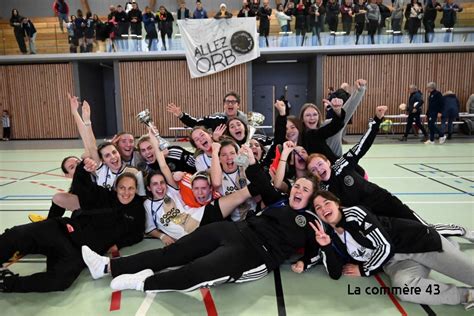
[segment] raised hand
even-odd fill
[[[84,159],[84,170],[85,170],[90,173],[92,173],[96,171],[98,165],[97,164],[92,158],[87,157],[85,158]]]
[[[359,266],[354,264],[347,264],[343,266],[342,274],[349,276],[361,276]]]
[[[213,142],[211,146],[212,146],[212,151],[213,155],[214,153],[218,154],[220,150],[221,146],[222,145],[218,142]]]
[[[67,93],[69,101],[70,101],[71,112],[74,114],[76,112],[78,112],[79,104],[78,97],[76,96],[72,96],[68,93]]]
[[[291,268],[293,272],[298,273],[302,273],[304,270],[304,265],[303,261],[300,260],[295,263],[291,265]]]
[[[364,79],[357,79],[355,82],[355,84],[358,90],[359,89],[362,87],[367,85],[367,81]]]
[[[218,142],[224,133],[227,127],[225,124],[221,124],[213,131],[212,135],[212,139],[217,142],[217,140]]]
[[[377,106],[376,109],[376,116],[380,119],[382,119],[386,112],[388,108],[387,106],[383,105],[379,106]]]
[[[284,153],[288,156],[294,149],[296,146],[294,142],[292,141],[287,141],[283,143],[283,150],[282,154]]]
[[[315,221],[315,224],[309,222],[309,224],[313,229],[315,232],[315,238],[317,242],[320,246],[325,246],[330,244],[331,243],[331,239],[329,235],[327,235],[320,223],[317,221]]]
[[[82,106],[82,118],[85,125],[90,125],[91,123],[91,113],[90,106],[88,102],[84,100]]]
[[[279,112],[280,116],[282,116],[286,115],[286,106],[284,102],[280,100],[276,100],[276,103],[275,101],[274,106],[277,110]]]
[[[253,152],[248,145],[244,144],[239,150],[239,154],[243,154],[247,156],[249,159],[249,163],[250,165],[254,165],[256,162],[256,160],[254,156]]]
[[[158,149],[159,149],[159,141],[157,137],[156,136],[156,132],[153,126],[149,127],[148,127],[150,142],[152,146],[153,146],[155,150]]]
[[[173,103],[169,103],[167,106],[167,111],[171,113],[177,117],[180,117],[182,114],[181,108]]]

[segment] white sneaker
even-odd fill
[[[465,233],[461,238],[465,239],[471,242],[472,243],[474,243],[474,231],[465,229]]]
[[[430,144],[428,145],[435,144],[435,142],[430,140],[428,140],[423,143],[425,144]]]
[[[444,144],[446,142],[446,138],[448,137],[444,136],[442,137],[440,137],[439,140],[439,144]]]
[[[134,274],[123,274],[114,278],[109,286],[115,291],[123,290],[132,289],[130,290],[144,291],[144,281],[155,273],[150,269],[146,269]]]
[[[466,311],[468,311],[474,309],[474,289],[469,289],[468,292],[467,298],[467,302],[463,304]]]
[[[90,272],[93,279],[99,279],[109,274],[105,272],[106,266],[110,264],[110,258],[108,257],[98,255],[97,253],[93,251],[87,246],[82,246],[82,255],[83,259],[87,266]]]

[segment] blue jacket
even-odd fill
[[[428,113],[433,113],[431,114],[438,113],[442,113],[444,109],[444,103],[442,94],[438,90],[434,90],[430,93],[428,101]]]

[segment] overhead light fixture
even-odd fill
[[[296,63],[299,61],[295,59],[290,59],[292,60],[267,60],[266,63],[282,64],[285,63]]]

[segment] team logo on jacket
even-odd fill
[[[348,175],[344,177],[344,184],[347,186],[352,186],[354,183],[354,178],[352,176]]]
[[[302,215],[298,215],[295,217],[295,221],[297,225],[301,227],[305,227],[306,223],[306,218]]]

